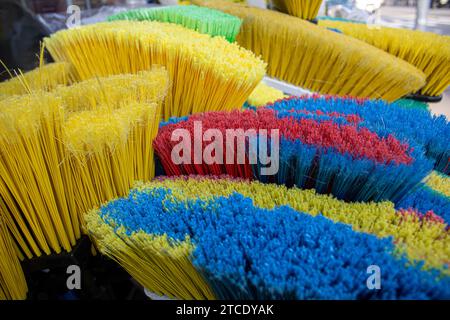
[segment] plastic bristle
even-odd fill
[[[317,96],[307,97],[299,97],[288,98],[266,106],[278,112],[280,116],[286,115],[292,117],[297,113],[297,117],[304,117],[308,115],[304,113],[337,113],[343,115],[358,116],[360,120],[358,126],[364,127],[374,132],[383,137],[392,135],[401,141],[407,141],[419,145],[418,147],[422,149],[427,157],[434,162],[436,170],[448,174],[450,171],[450,151],[447,140],[442,138],[450,136],[450,124],[446,117],[433,115],[427,110],[419,108],[409,109],[400,107],[397,103],[390,104],[380,100],[373,100],[326,96],[324,97]]]
[[[365,233],[352,230],[350,226],[332,221],[320,215],[315,217],[293,209],[292,204],[297,203],[302,206],[309,204],[315,212],[325,213],[333,207],[316,207],[304,198],[298,199],[291,192],[311,195],[310,202],[317,196],[310,191],[288,190],[282,187],[268,186],[241,181],[233,181],[222,179],[182,179],[156,181],[140,186],[125,198],[116,200],[89,214],[87,226],[95,239],[99,241],[101,250],[118,261],[132,274],[142,273],[138,281],[151,291],[171,297],[185,298],[187,289],[210,293],[215,299],[387,299],[418,298],[427,299],[448,297],[448,277],[437,280],[440,274],[436,269],[422,270],[420,261],[409,262],[386,235],[381,239]],[[396,277],[383,277],[384,290],[368,290],[365,280],[367,267],[375,262],[381,268]],[[425,228],[446,233],[439,222],[429,222],[407,237],[408,243],[414,246],[413,237],[427,237]],[[402,212],[397,215],[391,206],[393,220],[387,225],[394,228],[403,228],[402,223],[410,226],[419,222]],[[154,276],[160,269],[166,276],[155,280],[166,279],[165,283],[154,281]],[[364,204],[341,204],[345,206],[369,206]],[[342,218],[350,212],[342,207]],[[209,298],[205,293],[193,298]],[[148,245],[135,239],[148,239]],[[180,255],[171,253],[177,247]],[[194,283],[199,284],[195,289],[190,287]],[[268,197],[266,192],[271,192],[274,197]],[[380,207],[381,217],[386,215]],[[273,200],[278,201],[275,205],[269,203]],[[163,244],[156,247],[155,242]],[[172,267],[176,262],[178,267]]]
[[[247,103],[251,106],[257,107],[265,105],[269,103],[275,102],[277,100],[284,98],[284,93],[277,89],[271,87],[267,85],[262,81],[254,90],[248,98]]]
[[[450,197],[444,194],[438,192],[425,185],[411,192],[402,199],[396,205],[397,208],[413,208],[421,212],[425,212],[432,211],[438,216],[442,218],[447,224],[450,223]]]
[[[109,200],[126,194],[137,179],[147,181],[153,178],[155,170],[154,165],[152,142],[157,133],[163,101],[169,86],[168,72],[160,66],[134,75],[116,75],[109,78],[97,78],[67,86],[60,86],[49,93],[42,92],[10,97],[0,101],[0,196],[3,215],[19,248],[19,253],[29,258],[63,251],[70,251],[82,234],[83,214]]]
[[[436,171],[433,171],[428,178],[426,183],[429,187],[445,196],[450,197],[450,177],[446,175],[444,175]]]
[[[230,42],[234,42],[237,35],[240,29],[241,24],[241,20],[234,16],[224,13],[220,11],[191,5],[185,6],[173,6],[158,8],[136,9],[116,14],[107,18],[109,21],[126,20],[147,21],[145,20],[155,21],[178,24],[201,33],[208,34],[212,36],[222,36]]]
[[[273,3],[276,8],[282,12],[307,20],[312,20],[316,18],[323,0],[273,0]]]
[[[418,185],[431,171],[433,162],[424,157],[424,149],[413,140],[397,139],[394,131],[377,132],[364,126],[364,119],[355,114],[341,113],[323,100],[323,106],[331,107],[325,112],[321,111],[320,99],[293,98],[279,101],[264,108],[239,112],[218,112],[198,114],[178,122],[174,121],[161,127],[154,143],[155,150],[167,175],[206,174],[217,175],[224,174],[239,177],[315,189],[321,193],[330,193],[341,199],[356,201],[400,200],[408,191]],[[196,123],[201,123],[201,130],[217,129],[226,137],[228,129],[241,129],[246,139],[245,146],[233,141],[222,141],[224,152],[212,163],[196,162],[194,141],[196,134]],[[273,154],[272,165],[278,156],[279,169],[275,174],[263,175],[260,169],[264,166],[259,158],[250,163],[250,154],[266,155],[269,148],[263,148],[261,137],[258,132],[263,129],[270,133],[276,128],[279,132],[279,154]],[[183,153],[187,152],[187,161],[175,162],[173,155],[174,149],[180,147],[178,140],[172,138],[173,132],[180,129],[188,130],[189,137],[184,138]],[[227,159],[228,146],[232,146],[235,159],[230,165]],[[244,148],[245,161],[239,162],[236,157],[240,147]],[[201,140],[199,147],[203,156],[210,143]],[[189,147],[189,151],[185,151],[184,147]],[[359,105],[361,109],[365,106]]]
[[[167,93],[170,86],[168,74],[165,68],[156,66],[152,66],[152,68],[146,71],[142,71],[135,74],[122,74],[105,77],[98,77],[73,84],[70,86],[58,86],[52,93],[61,98],[64,102],[64,108],[66,113],[91,110],[95,110],[100,108],[112,110],[123,107],[130,103],[137,102],[144,103],[157,103],[162,112],[162,103]]]
[[[71,68],[69,64],[64,62],[52,63],[42,66],[23,74],[18,74],[13,78],[0,83],[0,100],[13,95],[19,95],[42,91],[51,91],[59,85],[69,85],[72,81]]]
[[[6,224],[2,216],[2,209],[0,204],[0,300],[26,300],[28,289],[24,274],[19,260],[17,256],[15,247]]]
[[[419,90],[421,94],[432,96],[438,96],[442,94],[450,84],[450,36],[440,35],[434,33],[415,30],[411,30],[385,27],[378,27],[374,28],[364,24],[338,21],[324,20],[320,20],[319,25],[338,29],[347,35],[365,42],[400,58],[406,61],[420,70],[426,75],[426,85]]]
[[[265,74],[265,63],[250,52],[221,38],[198,33],[178,25],[151,21],[115,21],[85,26],[72,30],[61,31],[44,40],[45,44],[55,60],[71,62],[79,79],[88,79],[94,77],[125,73],[134,73],[149,69],[151,65],[163,65],[168,70],[171,85],[164,104],[163,115],[166,120],[173,116],[182,116],[202,111],[217,110],[230,110],[240,108]]]
[[[394,101],[409,93],[415,92],[425,85],[425,76],[423,72],[406,62],[381,50],[354,38],[324,29],[307,21],[278,12],[236,4],[221,0],[193,0],[194,4],[221,10],[227,13],[235,15],[243,19],[241,30],[236,41],[245,48],[251,50],[268,62],[268,74],[272,76],[315,92],[326,94],[348,95],[359,97],[379,98],[389,101]]]
[[[221,177],[190,176],[192,177],[184,177],[160,179],[144,184],[138,184],[137,189],[141,191],[150,190],[154,188],[168,188],[177,199],[184,200],[195,198],[206,200],[219,196],[230,196],[234,191],[252,199],[254,206],[270,210],[276,207],[288,205],[297,211],[304,212],[314,216],[320,214],[334,221],[351,225],[355,231],[372,234],[380,238],[393,237],[399,250],[406,253],[407,257],[412,261],[424,260],[427,268],[442,268],[443,272],[449,272],[445,268],[450,250],[448,245],[450,240],[445,221],[421,221],[409,216],[400,215],[394,208],[394,204],[390,202],[372,203],[352,203],[341,201],[331,196],[318,194],[313,190],[304,190],[271,184],[263,184],[257,181],[234,180]]]

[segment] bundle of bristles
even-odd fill
[[[239,44],[261,56],[268,64],[268,75],[316,92],[328,94],[349,95],[362,97],[379,98],[390,101],[396,100],[407,94],[414,93],[432,97],[440,95],[450,85],[449,70],[450,49],[448,37],[431,33],[380,27],[372,27],[357,23],[338,22],[326,20],[319,20],[319,27],[305,20],[296,17],[301,15],[288,11],[291,16],[279,12],[252,7],[238,3],[232,4],[225,0],[193,0],[194,4],[220,10],[243,19],[241,30],[236,40]],[[312,8],[317,5],[317,1],[281,0],[274,3],[284,3],[279,7],[290,7],[294,2],[306,8]],[[304,1],[310,4],[303,6]]]
[[[19,260],[70,251],[84,232],[90,235],[100,251],[118,262],[144,286],[159,294],[179,298],[243,298],[330,297],[316,292],[311,297],[296,290],[303,284],[282,291],[283,282],[273,282],[276,287],[258,287],[249,280],[248,288],[238,282],[239,273],[230,273],[231,279],[223,279],[223,261],[198,253],[208,248],[210,237],[197,227],[195,217],[199,209],[213,215],[229,201],[236,201],[235,209],[244,206],[254,213],[239,229],[259,225],[269,211],[292,222],[293,229],[310,224],[321,230],[338,229],[354,243],[364,243],[358,250],[362,258],[374,250],[395,272],[400,272],[400,282],[412,282],[411,287],[424,290],[422,298],[438,297],[447,297],[445,283],[436,287],[429,274],[413,268],[411,272],[425,278],[422,284],[416,283],[383,248],[389,241],[380,242],[320,218],[304,217],[303,213],[315,215],[319,213],[334,221],[351,224],[356,231],[380,237],[394,236],[398,248],[411,262],[425,260],[425,269],[439,269],[438,276],[447,275],[448,247],[447,220],[434,212],[407,206],[395,209],[392,203],[346,204],[327,195],[320,195],[295,188],[289,190],[284,187],[224,179],[219,181],[223,189],[211,187],[217,180],[187,179],[158,181],[139,185],[129,196],[130,206],[141,206],[149,216],[136,217],[137,229],[129,227],[114,208],[116,202],[100,207],[104,203],[128,194],[137,181],[148,182],[154,178],[155,170],[153,144],[162,120],[210,111],[228,112],[242,107],[245,102],[257,106],[282,98],[284,93],[260,85],[267,63],[270,75],[317,92],[394,100],[420,89],[428,82],[422,92],[437,95],[445,84],[438,68],[417,68],[402,60],[362,42],[280,13],[217,1],[202,1],[198,4],[219,9],[241,18],[243,23],[236,43],[206,34],[196,21],[179,20],[187,27],[153,21],[119,21],[99,24],[58,32],[43,42],[56,62],[44,65],[42,50],[40,67],[28,73],[12,72],[14,78],[0,85],[0,255],[0,299],[24,299],[27,288]],[[145,223],[152,220],[153,207],[176,214],[188,214],[183,228],[192,228],[191,234],[180,234],[166,227],[172,223],[177,224],[178,218],[151,230]],[[292,15],[310,20],[316,17],[320,1],[284,1],[279,7]],[[408,183],[387,198],[396,200],[403,197],[406,186],[414,187],[432,169],[432,163],[419,159],[416,172],[405,178]],[[429,147],[430,158],[446,155],[434,141],[423,139],[421,147]],[[237,22],[233,20],[230,33],[221,28],[212,29],[233,41]],[[437,190],[447,183],[439,174],[431,180]],[[343,298],[371,298],[370,294],[354,295],[350,292]],[[331,248],[343,239],[330,237]],[[310,270],[312,277],[318,277],[319,266]],[[383,158],[379,166],[395,166]],[[354,264],[352,268],[361,267],[362,259]],[[306,199],[304,203],[293,201],[297,197]],[[357,215],[360,211],[368,214],[362,218]],[[342,251],[349,255],[351,245]],[[400,150],[407,158],[410,151]],[[433,198],[430,202],[443,203]]]

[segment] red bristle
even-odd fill
[[[417,209],[413,208],[410,208],[406,209],[402,209],[398,210],[398,213],[403,216],[408,216],[412,215],[416,217],[420,221],[425,221],[429,222],[442,224],[446,224],[444,219],[441,217],[437,215],[431,210],[428,211],[424,214],[418,211]]]
[[[223,146],[223,156],[226,160],[226,129],[239,129],[246,130],[253,129],[257,132],[261,129],[267,129],[269,135],[271,129],[278,129],[281,137],[291,140],[299,140],[306,144],[328,148],[332,148],[341,154],[350,154],[354,159],[366,158],[379,163],[411,164],[412,158],[408,155],[410,146],[402,143],[392,136],[381,138],[375,133],[365,128],[358,128],[356,124],[362,120],[357,115],[345,115],[349,124],[341,125],[330,120],[320,121],[312,119],[289,117],[278,118],[274,110],[266,109],[259,109],[255,111],[249,110],[228,112],[213,112],[193,115],[188,120],[162,127],[154,142],[154,146],[163,163],[164,168],[168,174],[226,174],[236,177],[252,178],[252,169],[246,155],[244,164],[237,165],[237,151],[235,142],[231,140],[234,150],[234,164],[191,164],[174,165],[171,160],[171,154],[173,147],[179,142],[170,140],[173,131],[177,129],[187,129],[191,136],[191,160],[194,160],[194,124],[197,120],[202,123],[202,133],[208,129],[218,129],[224,137]],[[202,140],[200,144],[202,155],[207,143]],[[340,117],[344,115],[334,112],[327,115],[331,117]]]

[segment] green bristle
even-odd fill
[[[178,24],[190,29],[213,36],[221,36],[225,38],[230,42],[234,42],[241,26],[241,19],[217,10],[191,5],[186,6],[173,6],[157,8],[136,9],[116,14],[108,17],[108,21],[123,20],[136,20],[140,21],[147,20],[172,23]]]
[[[422,109],[427,110],[428,110],[428,104],[423,102],[416,101],[411,99],[400,99],[395,102],[398,106],[400,106],[406,108]]]

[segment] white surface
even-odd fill
[[[311,91],[304,89],[277,79],[266,76],[263,78],[263,82],[269,86],[282,91],[286,94],[290,95],[299,96],[307,94],[311,94]]]

